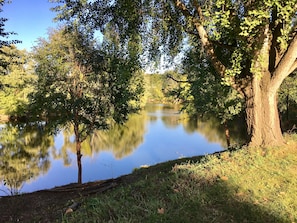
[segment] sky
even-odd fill
[[[46,37],[47,35],[48,28],[52,27],[53,28],[58,25],[52,21],[56,14],[49,9],[55,5],[47,0],[12,0],[12,3],[4,5],[3,10],[1,13],[0,17],[6,18],[9,20],[5,22],[5,32],[14,32],[18,35],[10,35],[9,39],[15,39],[23,41],[16,46],[20,49],[25,49],[29,51],[33,45],[36,45],[35,41],[40,37]]]
[[[5,32],[14,32],[18,35],[10,35],[9,40],[17,39],[23,42],[16,44],[17,48],[22,50],[23,49],[30,51],[32,46],[36,45],[36,41],[41,37],[47,38],[48,29],[57,27],[58,23],[54,23],[53,19],[57,14],[49,9],[55,6],[55,3],[50,3],[49,0],[11,0],[11,3],[7,4],[4,4],[3,10],[0,14],[0,17],[6,18],[9,20],[5,22]],[[161,61],[161,64],[158,69],[153,71],[152,71],[150,67],[147,71],[148,73],[157,72],[163,73],[164,71],[163,64],[164,66],[164,61]],[[102,34],[99,32],[95,33],[100,40],[102,40]]]

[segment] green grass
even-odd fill
[[[76,211],[62,218],[63,222],[165,222],[183,223],[188,222],[289,222],[297,222],[297,135],[287,138],[288,144],[281,148],[245,148],[235,151],[195,158],[189,161],[185,159],[177,161],[173,161],[147,168],[137,170],[132,174],[134,180],[101,194],[84,199],[82,206]]]

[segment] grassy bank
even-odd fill
[[[128,184],[123,184],[105,193],[87,198],[82,202],[82,206],[76,211],[62,217],[63,222],[184,222],[297,222],[297,135],[290,137],[286,146],[279,148],[260,148],[246,149],[204,157],[196,158],[191,161],[184,160],[178,164],[174,161],[147,168],[136,170],[132,176],[135,179]]]

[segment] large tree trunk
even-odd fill
[[[253,79],[244,90],[246,105],[246,118],[248,134],[250,136],[249,141],[249,146],[265,146],[269,145],[276,146],[282,145],[284,141],[281,130],[278,110],[277,105],[277,91],[271,86],[271,82],[267,79],[268,75],[263,75],[263,77],[254,76]]]
[[[187,19],[192,22],[196,30],[202,46],[218,75],[222,78],[230,77],[229,85],[245,96],[246,108],[246,115],[250,146],[282,145],[284,142],[280,126],[279,116],[277,108],[277,91],[285,78],[297,69],[297,39],[296,26],[292,28],[292,34],[285,50],[279,43],[279,38],[282,34],[281,30],[283,23],[278,22],[280,17],[277,13],[277,8],[271,8],[272,12],[271,18],[258,27],[256,38],[249,36],[246,39],[248,45],[243,45],[249,55],[245,58],[251,62],[246,63],[242,70],[240,75],[231,76],[226,73],[226,64],[225,59],[220,58],[216,52],[214,45],[216,42],[210,40],[208,29],[205,28],[205,19],[201,5],[196,1],[192,4],[184,4],[188,1],[175,0],[176,6]],[[227,49],[233,48],[235,51],[237,44],[233,46],[223,44],[224,37],[218,44]],[[250,8],[247,3],[242,7]],[[243,40],[242,37],[239,33],[239,39]],[[194,8],[190,8],[189,5],[194,6]],[[238,41],[238,47],[242,47],[241,46]],[[192,30],[188,33],[192,34]],[[232,38],[236,39],[236,35]]]

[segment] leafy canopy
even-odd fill
[[[18,50],[14,45],[9,46],[1,46],[0,50],[5,53],[0,54],[0,60],[7,65],[4,67],[0,67],[0,71],[3,75],[1,76],[0,85],[0,98],[1,102],[0,107],[0,114],[7,114],[11,115],[16,113],[21,114],[24,110],[28,103],[28,95],[32,92],[33,88],[32,84],[35,79],[36,81],[36,76],[33,69],[34,68],[34,64],[29,54],[25,51]]]
[[[69,29],[52,30],[49,34],[49,39],[40,39],[34,50],[35,54],[34,57],[37,63],[36,70],[38,77],[35,92],[32,96],[32,110],[45,117],[49,121],[50,129],[56,129],[70,123],[75,126],[79,126],[80,137],[79,141],[83,141],[94,129],[103,129],[108,128],[113,121],[122,122],[126,120],[128,113],[137,108],[139,96],[142,92],[139,75],[141,75],[131,63],[134,63],[132,59],[125,57],[125,54],[116,53],[106,42],[104,46],[99,46],[95,40],[77,27],[74,26]],[[129,84],[134,80],[134,85]]]
[[[17,33],[11,32],[7,32],[5,29],[5,22],[9,19],[2,17],[0,17],[0,51],[0,55],[3,55],[10,56],[6,54],[8,53],[4,51],[2,49],[3,46],[8,46],[12,44],[22,43],[18,40],[7,40],[10,35],[14,35]],[[7,62],[0,59],[0,74],[4,74],[2,73],[2,69],[4,69],[8,66]],[[4,5],[5,4],[9,3],[9,1],[4,0],[0,0],[0,13],[3,12],[2,8]]]

